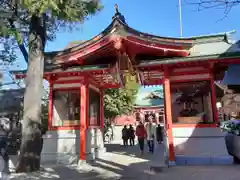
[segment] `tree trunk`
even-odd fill
[[[43,22],[43,18],[33,15],[31,18],[30,30],[29,35],[29,62],[26,80],[26,88],[24,96],[24,110],[22,128],[22,134],[20,152],[16,172],[30,172],[34,171],[39,170],[40,166],[40,158],[43,142],[41,128],[42,130],[41,109],[41,101],[43,90],[43,77],[44,59],[45,33],[45,27]]]

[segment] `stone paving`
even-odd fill
[[[83,180],[96,180],[107,179],[112,180],[116,179],[123,180],[128,180],[132,179],[141,180],[202,180],[210,179],[223,180],[238,180],[240,173],[240,166],[183,166],[169,167],[171,168],[164,167],[164,160],[163,153],[156,153],[153,155],[147,153],[142,156],[139,155],[139,151],[137,146],[133,147],[124,148],[118,144],[112,144],[110,145],[106,145],[108,152],[106,152],[104,156],[97,160],[94,164],[90,165],[85,164],[80,166],[48,165],[44,165],[44,169],[39,172],[28,174],[11,174],[11,179],[16,180],[28,179],[37,180]],[[151,166],[158,165],[163,168],[158,168],[158,172],[152,171]],[[163,151],[162,144],[155,149],[159,152]]]
[[[156,174],[151,172],[145,171],[144,170],[140,172],[134,170],[130,168],[127,171],[123,170],[120,174],[116,173],[99,169],[101,168],[89,168],[89,170],[81,170],[76,167],[72,166],[62,166],[58,165],[60,166],[46,168],[45,170],[40,172],[29,174],[17,174],[19,175],[12,174],[10,179],[17,180],[51,180],[80,180],[78,179],[85,180],[105,180],[103,179],[110,180],[131,180],[129,179],[136,180],[204,180],[208,179],[225,180],[239,180],[239,176],[240,166],[217,166],[219,167],[213,166],[206,167],[201,166],[183,167],[172,167],[168,169],[163,169],[163,171]]]

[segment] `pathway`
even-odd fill
[[[167,168],[161,168],[159,172],[151,171],[150,167],[153,165],[163,165],[164,158],[163,157],[163,153],[156,153],[153,155],[147,153],[142,156],[139,155],[139,151],[137,146],[133,147],[124,148],[118,144],[110,144],[106,145],[107,151],[103,157],[97,160],[94,164],[90,165],[85,165],[80,168],[76,166],[67,166],[59,165],[51,166],[46,164],[44,170],[40,172],[29,174],[22,174],[18,175],[12,174],[11,176],[13,180],[32,179],[38,180],[79,180],[77,179],[86,180],[94,180],[107,179],[112,180],[116,179],[125,180],[171,180],[204,180],[208,179],[227,180],[238,180],[239,176],[240,166],[182,166]],[[156,152],[163,152],[163,145],[156,146]]]
[[[132,146],[124,147],[119,144],[115,143],[117,144],[106,144],[107,153],[102,157],[99,160],[100,162],[105,161],[109,161],[109,164],[119,164],[125,166],[133,166],[140,170],[145,169],[150,169],[151,166],[158,166],[163,167],[165,166],[164,161],[165,160],[164,155],[164,148],[163,144],[156,144],[155,146],[155,150],[154,154],[148,153],[148,149],[146,144],[145,147],[145,151],[143,155],[140,154],[140,151],[138,145]]]

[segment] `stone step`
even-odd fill
[[[234,163],[233,157],[228,155],[224,156],[178,156],[180,155],[176,156],[176,165],[230,165]]]

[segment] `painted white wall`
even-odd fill
[[[78,163],[80,155],[80,130],[60,130],[58,131],[48,131],[44,138],[44,143],[42,153],[42,162],[46,162],[46,161],[50,162],[55,163],[69,164]],[[103,139],[103,135],[102,131],[99,126],[95,128],[91,128],[87,129],[86,134],[87,139],[86,140],[86,152],[87,160],[92,160],[98,157],[105,152]],[[58,103],[56,99],[53,104],[53,126],[62,126],[65,119],[66,113],[65,105],[63,105],[61,101]],[[81,88],[79,83],[73,84],[54,84],[54,88],[60,88],[77,87]],[[62,78],[61,80],[77,79],[75,78]],[[90,87],[98,91],[94,85],[90,85]]]
[[[114,136],[113,143],[121,143],[122,145],[122,128],[125,126],[113,126],[113,130]]]
[[[87,160],[94,160],[94,159],[99,157],[105,153],[104,143],[103,138],[103,131],[98,127],[94,127],[96,128],[89,128],[87,131],[87,144],[86,146]]]
[[[179,128],[173,128],[174,145],[175,149],[175,153],[176,155],[197,156],[227,156],[228,154],[225,144],[224,137],[224,133],[218,128],[201,128],[187,127],[182,128],[178,127]]]
[[[65,164],[70,164],[77,163],[79,159],[80,145],[80,131],[78,130],[61,130],[57,131],[48,131],[44,136],[44,142],[41,157],[42,162],[58,163]]]
[[[122,130],[124,126],[113,126],[114,139],[113,140],[111,143],[116,144],[123,144],[122,141]],[[135,128],[137,127],[133,126],[135,130],[137,129]]]
[[[46,135],[44,135],[44,143],[42,152],[41,157],[43,163],[45,162],[54,163],[67,164],[71,164],[78,163],[80,155],[80,131],[78,130],[61,130],[57,131],[48,131]],[[86,152],[87,160],[93,160],[96,158],[101,156],[105,151],[103,140],[103,136],[102,132],[100,128],[89,128],[86,132],[87,137],[86,142]]]
[[[175,149],[175,153],[176,155],[197,156],[228,156],[228,153],[225,144],[224,137],[224,133],[218,128],[197,128],[191,127],[187,128],[183,128],[177,127],[179,128],[173,128],[174,145]],[[115,126],[114,129],[114,139],[112,143],[122,143],[121,132],[123,126]]]

